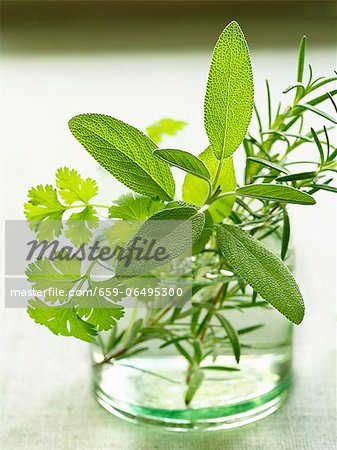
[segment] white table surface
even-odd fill
[[[336,442],[335,426],[336,408],[336,314],[335,309],[336,287],[336,204],[331,193],[317,195],[318,205],[313,208],[292,207],[292,214],[295,218],[293,230],[297,256],[297,279],[304,295],[307,307],[304,323],[296,331],[294,368],[295,382],[292,394],[282,409],[267,418],[243,428],[225,432],[176,434],[136,426],[113,417],[96,403],[91,392],[88,351],[87,345],[77,340],[53,336],[47,329],[33,323],[24,310],[1,309],[1,448],[5,450],[130,450],[207,449],[232,450],[334,450]],[[204,145],[205,137],[200,131],[202,120],[202,88],[209,59],[209,49],[172,51],[146,50],[132,52],[132,38],[125,53],[116,50],[100,52],[61,53],[25,52],[25,47],[43,42],[43,36],[24,37],[22,32],[9,29],[2,63],[4,92],[2,97],[4,129],[2,139],[4,169],[2,179],[4,198],[4,218],[22,218],[21,206],[25,198],[27,189],[38,182],[51,182],[53,173],[58,166],[66,164],[94,177],[97,171],[92,159],[76,145],[66,128],[66,119],[79,112],[100,111],[116,115],[141,127],[165,115],[179,119],[186,119],[191,126],[174,143],[195,152]],[[272,44],[258,45],[253,48],[257,97],[261,98],[265,76],[271,78],[273,89],[280,91],[292,80],[295,62],[296,44],[284,47],[274,39]],[[308,32],[315,36],[310,58],[319,75],[333,69],[336,49],[328,38],[324,40],[325,24],[311,20]],[[107,180],[102,194],[115,197],[122,191],[118,184]],[[300,34],[292,21],[286,30],[296,40]],[[268,33],[280,32],[278,22],[268,24]],[[254,33],[254,25],[246,18],[250,31]],[[168,24],[162,27],[168,37]],[[301,22],[301,30],[308,25]]]

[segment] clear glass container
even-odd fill
[[[123,340],[125,346],[125,330],[140,317],[149,317],[149,312],[142,309],[128,309],[125,316],[117,325],[123,336],[114,348],[116,358],[104,363],[103,349],[112,338],[107,334],[102,334],[99,339],[92,347],[93,379],[94,387],[98,402],[110,412],[127,420],[178,431],[219,429],[237,427],[261,419],[278,409],[287,396],[291,380],[292,342],[292,324],[277,311],[259,298],[253,303],[252,293],[247,287],[244,292],[237,292],[225,305],[223,313],[238,334],[241,347],[241,356],[239,365],[235,360],[231,343],[221,327],[216,317],[210,317],[208,325],[214,335],[214,348],[207,348],[208,354],[200,364],[204,378],[191,401],[186,403],[187,384],[190,380],[189,376],[191,365],[185,357],[172,345],[161,347],[164,340],[154,339],[145,342],[147,349],[139,353],[123,352]],[[212,273],[214,284],[202,289],[194,297],[194,301],[203,302],[215,297],[218,286]],[[172,330],[178,330],[181,336],[181,328],[185,327],[185,334],[189,334],[191,326],[184,313],[191,305],[184,307],[181,311],[182,318],[173,322]],[[279,243],[275,236],[267,241],[270,247],[279,248]],[[204,265],[203,276],[210,276],[208,264],[200,260],[198,264]],[[292,252],[289,252],[288,265],[292,266]],[[245,306],[245,301],[255,306]]]

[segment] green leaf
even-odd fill
[[[206,180],[210,180],[210,174],[204,162],[192,154],[188,152],[180,150],[174,149],[158,149],[153,152],[157,157],[171,165],[179,168],[191,174]]]
[[[201,206],[205,203],[208,195],[208,186],[204,180],[196,178],[189,174],[187,174],[184,181],[182,192],[183,199],[194,204]],[[223,192],[227,192],[235,190],[236,186],[236,182],[234,168],[232,159],[231,157],[223,160],[220,174],[217,182]],[[235,195],[230,195],[216,201],[210,205],[209,210],[214,222],[220,222],[230,214],[235,200]],[[200,154],[199,157],[206,165],[210,173],[213,180],[215,176],[219,162],[215,157],[209,146],[205,151]]]
[[[316,203],[312,196],[295,188],[276,184],[267,184],[254,184],[243,186],[237,189],[236,193],[238,195],[267,200],[279,201],[288,203],[292,203],[306,205],[312,205]]]
[[[304,67],[305,62],[306,42],[306,37],[304,34],[301,39],[299,50],[298,58],[297,75],[297,82],[301,83],[303,79]],[[303,91],[304,90],[299,87],[297,89],[295,102],[300,98]]]
[[[213,222],[212,217],[209,211],[205,211],[204,216],[205,214],[205,223],[204,228],[200,236],[193,245],[192,248],[192,254],[194,255],[199,253],[204,249],[210,238],[212,234],[212,232]]]
[[[189,385],[188,383],[188,388],[185,395],[185,404],[188,405],[190,404],[197,391],[201,385],[204,379],[204,373],[200,370],[194,370],[190,378]]]
[[[311,128],[311,134],[313,137],[315,141],[317,148],[319,152],[320,158],[321,166],[323,165],[325,160],[323,148],[321,143],[317,134],[313,128]]]
[[[225,366],[214,365],[212,366],[203,366],[199,368],[202,370],[208,370],[225,371],[240,371],[240,369],[235,367]]]
[[[332,82],[337,81],[337,77],[329,77],[331,78],[326,78],[319,82],[318,83],[316,82],[311,85],[311,87],[310,91],[311,91],[315,90],[323,86]]]
[[[81,318],[85,318],[87,322],[96,327],[98,331],[107,331],[115,325],[116,321],[124,316],[124,308],[111,302],[106,300],[104,296],[99,294],[99,291],[102,286],[100,282],[94,282],[90,280],[88,288],[88,292],[92,292],[94,294],[89,296],[77,296],[75,299],[76,311]],[[103,289],[107,289],[105,283]]]
[[[155,244],[152,251],[153,254],[160,247],[164,248],[164,253],[159,260],[155,259],[145,259],[133,258],[129,265],[126,265],[124,260],[119,261],[117,266],[116,273],[118,277],[140,275],[159,267],[192,250],[192,246],[199,238],[203,230],[205,222],[205,217],[203,213],[199,213],[197,208],[192,206],[178,206],[180,207],[167,208],[157,212],[141,225],[138,231],[125,246],[127,251],[137,240],[144,243],[144,239],[148,243],[154,240]]]
[[[337,89],[334,90],[330,92],[327,92],[315,98],[314,98],[307,102],[307,104],[311,106],[315,106],[321,103],[330,98],[330,99],[337,94]]]
[[[28,310],[27,310],[30,317],[35,320],[35,322],[45,326],[51,330],[55,335],[72,336],[87,342],[93,342],[97,333],[97,332],[94,326],[82,320],[77,314],[74,308],[70,306],[70,303],[59,306],[49,306],[45,304],[37,298],[30,300]]]
[[[268,113],[268,127],[271,128],[272,122],[272,116],[271,101],[271,97],[270,88],[268,80],[266,80],[267,99]]]
[[[67,228],[64,233],[66,237],[68,237],[75,246],[79,246],[84,243],[89,243],[93,235],[92,230],[98,228],[99,224],[95,209],[91,206],[88,206],[81,211],[77,213],[73,213],[70,217],[67,222]]]
[[[282,173],[286,174],[289,172],[285,168],[277,164],[267,160],[261,158],[255,157],[248,157],[247,159],[250,161],[256,162],[267,167],[275,170]]]
[[[317,173],[312,171],[310,172],[302,172],[293,174],[289,174],[284,176],[277,177],[276,180],[277,181],[283,182],[300,180],[314,178],[317,176]]]
[[[179,353],[190,363],[193,364],[193,360],[189,353],[187,352],[183,346],[179,344],[180,343],[176,341],[172,343],[176,348]]]
[[[162,201],[143,196],[132,194],[134,193],[129,193],[119,197],[109,209],[109,218],[118,218],[126,220],[134,220],[139,221],[146,220],[150,216],[156,212],[164,208],[166,206]]]
[[[281,252],[281,259],[284,260],[287,254],[288,247],[290,238],[290,222],[288,213],[286,208],[284,205],[283,210],[283,231],[282,235]]]
[[[220,314],[216,314],[216,316],[222,326],[226,332],[228,338],[231,344],[235,358],[238,364],[240,360],[241,350],[238,335],[237,333],[231,324],[225,317]]]
[[[337,193],[337,188],[333,186],[331,186],[327,184],[318,184],[314,183],[307,186],[310,187],[314,188],[318,190],[323,190],[331,192]]]
[[[233,21],[224,29],[217,42],[213,54],[206,91],[205,104],[205,127],[212,150],[218,159],[231,156],[241,143],[245,136],[252,114],[254,92],[252,70],[248,47],[241,29],[237,22]]]
[[[299,82],[298,82],[296,83],[295,83],[287,87],[282,93],[285,94],[291,91],[291,90],[300,88],[301,91],[304,92],[305,88],[303,84]]]
[[[321,110],[315,107],[308,103],[303,103],[305,104],[299,104],[298,103],[297,108],[302,108],[310,111],[334,123],[335,124],[337,124],[337,120],[333,117],[328,114],[324,111]]]
[[[59,256],[52,260],[46,257],[41,259],[37,259],[34,263],[30,263],[25,272],[28,280],[32,285],[35,290],[45,291],[45,301],[49,302],[53,304],[57,301],[61,303],[67,301],[69,292],[81,278],[81,261],[77,259],[62,260]],[[63,291],[64,295],[58,295]]]
[[[292,322],[298,324],[303,320],[304,312],[304,301],[294,278],[287,266],[267,247],[261,242],[254,238],[244,231],[235,226],[227,225],[217,226],[217,242],[220,250],[229,263],[233,268],[263,299],[267,301]]]
[[[83,114],[73,117],[69,122],[69,128],[74,136],[96,160],[99,164],[107,170],[118,180],[134,191],[152,197],[158,197],[164,200],[171,200],[174,195],[174,181],[168,165],[154,156],[153,151],[156,147],[155,143],[139,130],[117,119],[101,114]]]
[[[66,210],[65,206],[61,204],[58,198],[56,189],[55,189],[50,185],[32,187],[28,192],[29,200],[24,206],[25,210],[24,212],[27,219],[30,223],[30,227],[36,232],[37,236],[40,240],[45,240],[43,239],[51,240],[60,235],[62,230],[62,224],[61,220],[64,212]]]
[[[201,346],[199,342],[200,341],[194,340],[192,344],[194,349],[194,356],[195,360],[198,365],[200,364],[203,358],[203,354]]]
[[[60,190],[60,195],[61,197],[67,205],[70,205],[77,201],[81,202],[86,203],[95,196],[96,196],[98,192],[98,188],[96,183],[92,178],[83,179],[76,170],[65,167],[63,168],[59,168],[56,173],[57,186]]]
[[[151,139],[156,143],[160,143],[165,135],[173,136],[183,129],[187,124],[183,121],[179,121],[168,118],[164,118],[159,121],[154,123],[146,128],[146,132]]]

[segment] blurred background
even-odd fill
[[[336,22],[337,10],[335,1],[281,1],[275,0],[245,1],[1,1],[1,88],[2,218],[21,219],[28,189],[37,184],[54,183],[54,173],[58,167],[66,165],[100,181],[101,200],[109,201],[125,190],[122,186],[99,170],[95,162],[72,137],[66,123],[74,115],[85,112],[105,113],[121,119],[141,129],[164,117],[187,121],[188,125],[177,137],[166,139],[163,144],[200,154],[207,143],[203,125],[203,100],[212,48],[223,27],[234,18],[240,23],[248,40],[252,55],[257,103],[266,117],[265,79],[269,79],[275,108],[278,101],[289,98],[281,92],[295,80],[298,44],[303,33],[308,36],[307,60],[313,67],[315,75],[332,76],[336,65]],[[313,208],[291,207],[294,218],[293,231],[297,257],[297,277],[307,303],[307,314],[304,324],[297,329],[295,353],[296,393],[284,409],[262,422],[239,431],[205,438],[169,437],[136,429],[109,416],[95,405],[91,397],[87,373],[89,365],[86,344],[65,338],[57,338],[31,321],[23,310],[3,310],[1,316],[1,349],[6,362],[2,371],[2,398],[6,405],[3,416],[9,422],[5,448],[45,449],[47,439],[52,450],[81,448],[152,449],[225,448],[334,449],[335,386],[336,202],[332,194],[322,192],[317,195],[318,205]],[[322,119],[308,114],[310,126],[322,127]],[[293,446],[279,444],[290,434]],[[240,170],[242,154],[239,150],[236,165]],[[307,147],[308,155],[316,150]]]

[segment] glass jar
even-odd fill
[[[110,335],[102,334],[92,347],[93,383],[98,402],[109,411],[118,416],[139,423],[155,425],[163,428],[180,431],[231,428],[250,423],[266,416],[278,409],[287,396],[291,380],[292,340],[292,324],[277,311],[259,297],[255,298],[249,287],[243,285],[228,271],[215,274],[212,270],[215,255],[210,252],[193,259],[199,270],[198,279],[208,279],[209,284],[198,291],[193,297],[193,301],[179,310],[166,308],[160,310],[140,308],[127,309],[125,317],[118,322],[118,327]],[[226,278],[227,293],[217,314],[210,308],[201,309],[199,316],[193,309],[195,304],[213,304],[224,284]],[[233,339],[229,339],[230,330],[224,329],[218,317],[220,313],[235,331],[240,343],[241,355],[239,365],[233,353]],[[158,334],[147,340],[146,333],[159,316]],[[279,249],[279,238],[275,235],[268,238],[268,246]],[[170,339],[160,336],[168,329],[171,334]],[[291,262],[293,253],[289,252],[288,266]],[[129,345],[136,336],[136,345]],[[185,355],[193,355],[191,362]]]

